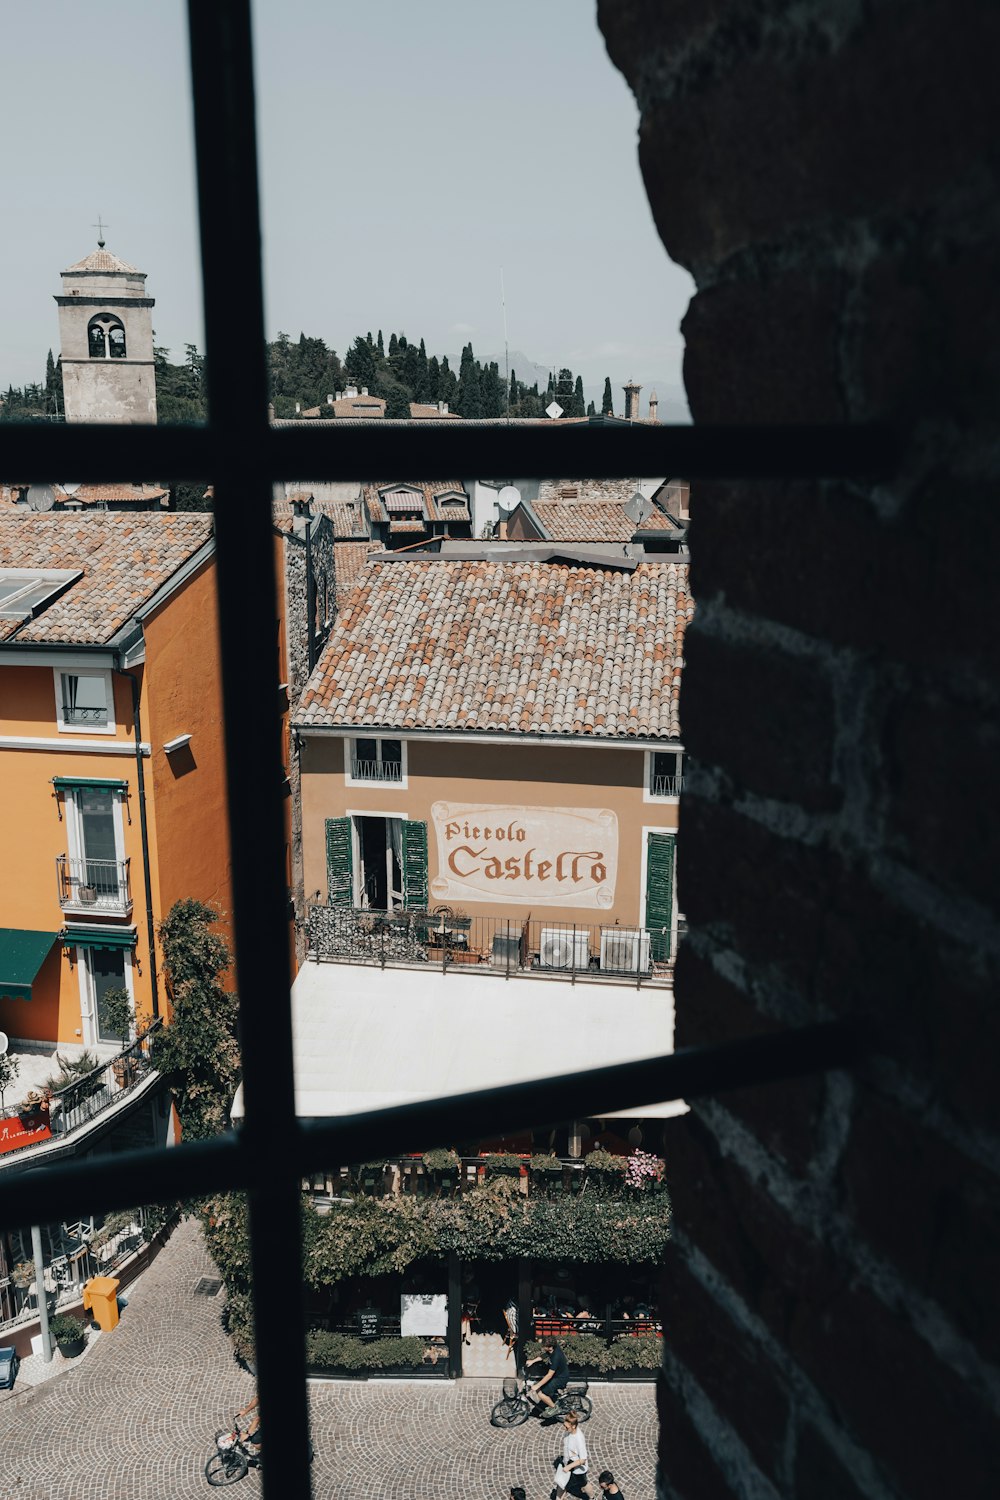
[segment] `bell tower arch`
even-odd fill
[[[153,423],[157,422],[152,320],[153,299],[145,294],[145,274],[108,251],[102,238],[94,251],[61,274],[62,292],[55,297],[59,310],[61,360],[66,421]]]

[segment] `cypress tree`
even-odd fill
[[[596,409],[593,400],[588,402],[586,413],[588,417],[596,416]]]
[[[604,391],[602,401],[602,414],[607,415],[614,415],[612,388],[610,378],[606,377],[604,385]]]
[[[570,411],[572,415],[581,417],[586,414],[586,409],[582,378],[583,377],[578,375],[575,383],[573,404]]]
[[[384,359],[385,353],[382,330],[379,328],[377,338],[377,348],[380,359]]]
[[[388,351],[389,360],[391,360],[398,354],[398,342],[396,334],[392,333],[389,340]]]

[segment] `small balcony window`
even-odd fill
[[[58,728],[63,731],[114,733],[114,722],[110,673],[102,672],[88,673],[57,672]]]
[[[652,799],[666,799],[679,797],[683,787],[683,778],[682,769],[683,757],[680,749],[660,752],[651,752],[648,757],[648,773],[647,794]]]
[[[351,783],[388,784],[404,785],[405,781],[405,765],[403,743],[400,739],[390,739],[362,737],[349,741],[349,779]]]

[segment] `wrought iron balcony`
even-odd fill
[[[431,963],[445,971],[459,967],[462,973],[484,973],[512,977],[521,973],[577,979],[625,978],[638,984],[669,979],[677,946],[678,930],[526,918],[522,920],[482,915],[472,917],[453,911],[376,910],[314,905],[308,915],[310,954],[318,960],[395,966]]]
[[[130,884],[130,861],[77,858],[63,854],[57,857],[57,873],[60,908],[68,912],[98,911],[117,916],[128,916],[133,908]]]
[[[79,725],[107,725],[109,714],[106,706],[77,706],[63,705],[63,719],[66,724]]]
[[[401,761],[352,759],[352,779],[356,781],[391,782],[402,782],[402,766]]]
[[[683,775],[656,775],[651,778],[651,794],[656,797],[668,797],[679,796],[683,790],[684,780]]]

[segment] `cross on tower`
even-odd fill
[[[108,226],[104,225],[100,215],[97,224],[92,226],[98,230],[98,244],[99,248],[104,248],[105,244],[104,233]]]

